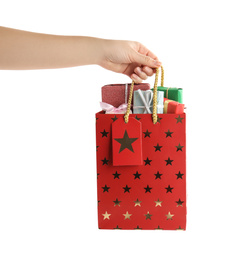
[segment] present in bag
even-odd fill
[[[143,91],[139,89],[135,91],[134,90],[133,105],[133,113],[138,114],[151,114],[153,109],[153,91],[151,90],[147,90]],[[162,91],[157,91],[157,114],[162,114],[164,109],[164,92]]]
[[[164,111],[165,115],[166,113],[170,114],[168,113],[179,114],[184,113],[184,104],[182,104],[178,102],[164,98]]]
[[[186,114],[165,114],[157,115],[155,106],[153,114],[129,114],[131,99],[129,97],[128,108],[126,114],[106,114],[102,111],[96,114],[96,135],[97,157],[97,183],[98,205],[98,225],[100,229],[121,229],[180,230],[186,230],[186,141],[185,128]],[[158,74],[157,68],[154,90],[154,105],[157,101],[156,98]],[[119,160],[123,158],[119,163],[114,164],[115,156]],[[133,87],[131,87],[130,97],[132,97],[132,93]]]
[[[104,102],[114,106],[114,107],[118,107],[122,104],[125,103],[125,105],[128,101],[128,98],[131,86],[131,84],[109,84],[111,85],[106,85],[101,88],[102,94],[102,102]],[[134,86],[134,90],[140,89],[142,90],[146,90],[150,89],[150,84],[146,83],[143,83],[139,84],[135,84]]]
[[[164,97],[169,99],[172,100],[176,101],[180,103],[183,103],[183,89],[181,88],[169,88],[161,86],[157,88],[159,92],[160,91],[163,91],[164,93]]]

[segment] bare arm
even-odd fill
[[[140,82],[153,74],[155,72],[154,68],[159,67],[161,63],[159,62],[157,57],[143,45],[137,42],[129,41],[109,40],[91,37],[79,36],[69,36],[53,35],[29,32],[25,31],[2,27],[0,27],[0,69],[7,70],[47,69],[56,68],[61,68],[78,66],[82,65],[97,64],[107,69],[127,75],[132,78],[137,82]]]
[[[0,69],[14,69],[18,70],[33,69],[39,69],[60,68],[91,64],[96,64],[99,58],[96,51],[94,54],[100,39],[90,37],[72,36],[62,36],[45,34],[35,33],[24,31],[1,27],[0,28]]]

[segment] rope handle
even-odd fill
[[[156,124],[158,119],[157,114],[157,89],[159,73],[159,68],[156,68],[155,79],[155,81],[153,91],[153,109],[152,113],[153,123]],[[131,85],[128,102],[127,106],[127,110],[124,116],[125,122],[126,123],[128,123],[129,119],[129,113],[130,113],[132,97],[133,93],[134,86],[134,82],[133,80]],[[161,86],[164,86],[164,70],[162,66],[161,67]]]

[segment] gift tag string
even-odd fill
[[[159,72],[159,68],[156,68],[155,83],[154,82],[153,95],[153,108],[152,115],[153,123],[156,124],[158,120],[157,113],[157,90],[158,80]],[[124,114],[125,123],[128,123],[129,119],[129,114],[130,112],[132,99],[134,86],[134,82],[133,80],[131,86],[129,96],[127,107],[127,109],[125,115]],[[162,65],[161,67],[161,86],[165,85],[164,84],[164,71]]]

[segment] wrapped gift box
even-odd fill
[[[109,84],[111,85],[106,85],[101,88],[102,94],[102,102],[104,102],[114,106],[115,107],[119,107],[121,104],[129,102],[128,101],[128,100],[131,84]],[[150,89],[150,84],[146,83],[143,83],[139,84],[135,84],[134,87],[134,91],[139,89],[143,90],[147,90]]]
[[[181,88],[173,88],[161,87],[161,86],[157,88],[157,90],[162,91],[164,91],[164,97],[169,99],[172,100],[176,101],[180,103],[183,103],[183,89]]]
[[[184,104],[182,104],[173,100],[172,100],[165,98],[164,99],[164,114],[179,114],[184,113]]]
[[[150,114],[152,113],[153,101],[153,91],[151,90],[143,90],[137,89],[139,90],[134,91],[133,102],[133,113],[138,114]],[[157,114],[161,114],[163,113],[164,103],[164,92],[162,91],[157,91]]]

